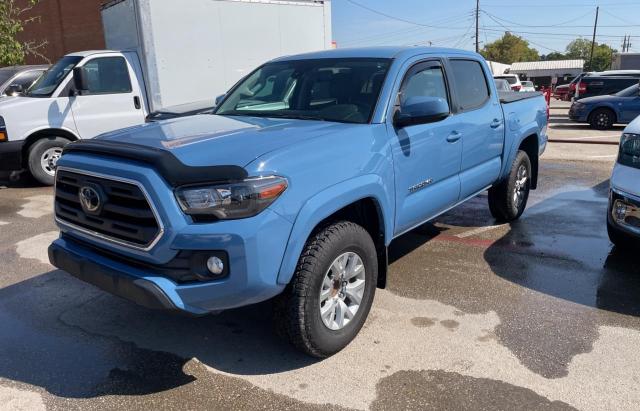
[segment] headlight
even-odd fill
[[[257,215],[275,201],[289,186],[285,178],[276,176],[249,178],[240,182],[218,185],[183,187],[176,190],[176,197],[183,211],[197,219],[237,219],[251,217]]]
[[[634,134],[624,133],[621,138],[618,162],[629,167],[640,168],[640,135]]]

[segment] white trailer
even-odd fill
[[[105,4],[101,10],[107,48],[115,50],[135,50],[140,58],[146,86],[146,95],[151,112],[169,106],[213,98],[226,92],[233,84],[260,64],[278,56],[331,48],[331,12],[329,0],[302,0],[288,1],[266,0],[119,0]]]

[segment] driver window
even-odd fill
[[[434,66],[430,67],[426,67],[408,75],[405,81],[400,97],[400,103],[404,104],[408,98],[419,96],[434,97],[440,97],[446,100],[448,100],[445,80],[443,70],[440,66]]]
[[[89,91],[83,95],[92,94],[109,94],[130,93],[132,89],[127,65],[125,59],[121,57],[106,57],[94,59],[86,63],[84,67],[88,75],[89,83]]]

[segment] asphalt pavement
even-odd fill
[[[272,334],[269,302],[202,318],[188,318],[147,310],[103,292],[49,266],[45,248],[58,234],[52,220],[51,189],[39,187],[25,178],[16,183],[0,181],[0,241],[0,409],[132,409],[374,409],[532,410],[537,409],[640,410],[640,356],[640,261],[613,248],[607,238],[605,222],[608,180],[616,150],[615,146],[551,143],[541,162],[540,188],[533,193],[522,219],[510,225],[495,224],[483,195],[393,241],[390,251],[391,263],[387,290],[378,290],[370,317],[356,340],[340,353],[322,362],[303,356]],[[589,130],[553,123],[549,133],[591,136]],[[622,128],[607,132],[610,139],[618,138]]]

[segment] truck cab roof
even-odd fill
[[[447,54],[466,55],[470,57],[479,57],[477,53],[457,49],[430,47],[404,46],[386,46],[382,47],[347,48],[326,50],[287,56],[281,57],[271,61],[284,61],[308,59],[343,58],[408,58],[416,55],[425,54],[436,54],[440,55]]]
[[[121,51],[113,50],[89,50],[85,51],[80,51],[66,54],[68,55],[66,56],[82,57],[86,57],[97,54],[119,53],[121,53]]]

